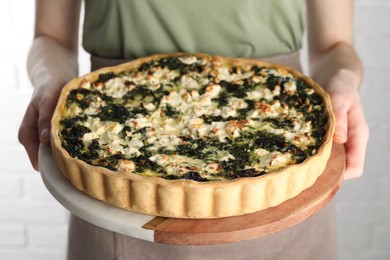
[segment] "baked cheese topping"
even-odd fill
[[[180,56],[156,59],[117,75],[113,73],[100,74],[98,79],[92,82],[84,80],[77,88],[71,90],[67,96],[66,107],[62,115],[60,136],[63,148],[72,156],[92,165],[105,167],[113,171],[134,173],[144,176],[156,176],[168,179],[191,179],[197,181],[213,181],[258,176],[281,169],[289,165],[301,163],[316,153],[325,134],[325,125],[328,119],[324,114],[323,99],[307,83],[281,68],[260,67],[255,65],[234,65],[206,56],[184,54]]]

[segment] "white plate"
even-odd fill
[[[50,145],[41,145],[39,149],[39,161],[41,177],[46,187],[55,199],[73,214],[93,224],[108,230],[148,241],[154,241],[154,231],[142,228],[142,226],[154,218],[154,216],[139,214],[114,207],[97,200],[73,187],[71,183],[63,176],[56,164],[53,157]]]

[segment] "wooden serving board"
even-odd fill
[[[297,196],[277,206],[247,215],[215,219],[176,219],[150,216],[126,211],[103,203],[75,189],[60,173],[53,160],[49,146],[41,146],[40,151],[40,169],[43,181],[51,194],[66,208],[74,214],[96,225],[119,233],[154,242],[161,243],[187,245],[202,245],[221,244],[241,241],[269,235],[300,223],[320,210],[331,200],[341,186],[345,165],[345,153],[343,145],[333,144],[331,156],[325,170],[312,187],[308,188]]]

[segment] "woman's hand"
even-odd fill
[[[353,47],[353,28],[352,23],[353,19],[353,0],[307,0],[308,32],[309,57],[310,61],[310,75],[330,94],[336,119],[336,128],[334,141],[345,145],[347,159],[346,164],[345,179],[357,178],[361,176],[363,172],[365,155],[369,132],[365,119],[358,91],[363,75],[363,66]]]
[[[360,177],[363,172],[366,150],[369,134],[369,130],[365,118],[357,87],[355,85],[354,74],[347,70],[339,70],[330,80],[325,88],[330,95],[336,120],[336,127],[334,137],[334,142],[344,144],[346,152],[346,168],[344,178],[346,180]]]
[[[21,144],[25,147],[31,163],[34,169],[38,171],[39,170],[38,159],[38,151],[40,143],[47,144],[50,140],[50,121],[58,99],[63,83],[58,80],[52,79],[44,83],[45,84],[35,88],[30,102],[25,113],[23,120],[20,127],[18,137]]]
[[[35,170],[38,170],[38,151],[40,143],[48,143],[50,140],[50,121],[58,99],[62,87],[70,80],[78,75],[78,65],[77,60],[79,19],[81,4],[81,0],[59,0],[55,1],[47,0],[36,0],[35,31],[33,43],[30,50],[28,60],[28,72],[34,91],[20,127],[18,136],[20,141],[27,151],[31,163]]]

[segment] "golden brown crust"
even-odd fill
[[[330,155],[335,124],[330,99],[326,92],[317,84],[309,78],[291,68],[257,60],[240,58],[224,58],[203,54],[194,54],[199,57],[208,56],[214,59],[238,65],[250,64],[275,68],[283,68],[296,77],[302,79],[315,89],[317,93],[323,97],[328,120],[326,127],[327,131],[323,139],[323,143],[316,154],[301,164],[291,165],[279,171],[270,173],[257,177],[250,177],[224,181],[202,182],[197,182],[189,180],[169,180],[157,177],[145,177],[131,173],[119,172],[114,172],[102,167],[93,166],[70,156],[62,147],[59,137],[59,120],[64,110],[66,97],[70,90],[77,87],[84,79],[95,81],[101,73],[113,72],[117,74],[130,69],[148,61],[164,57],[170,57],[183,55],[180,53],[165,55],[156,55],[136,60],[117,66],[104,68],[73,80],[66,85],[62,92],[52,119],[51,142],[54,157],[62,173],[78,189],[102,201],[117,207],[136,212],[167,217],[184,218],[215,218],[246,214],[277,205],[297,195],[305,189],[313,185],[317,178],[323,171]]]

